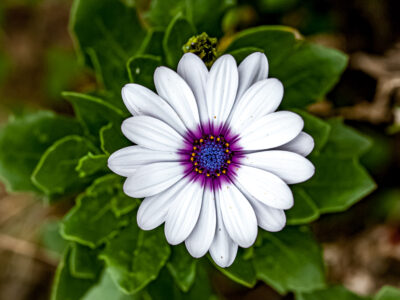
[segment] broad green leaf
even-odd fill
[[[51,251],[50,253],[52,254],[54,253],[56,257],[54,258],[60,259],[66,248],[67,248],[68,242],[63,239],[60,234],[60,222],[57,220],[50,220],[41,225],[40,230],[40,242],[43,246],[45,248]]]
[[[331,125],[331,134],[327,143],[324,149],[324,154],[328,155],[344,157],[352,157],[356,156],[359,157],[367,151],[372,145],[372,141],[368,137],[364,136],[352,128],[344,124],[342,120],[338,119],[332,119],[327,122]]]
[[[317,219],[321,215],[318,208],[311,197],[308,195],[304,189],[296,185],[291,187],[294,197],[294,205],[291,209],[286,211],[287,224],[294,225],[303,224],[311,222]]]
[[[182,48],[189,38],[195,34],[195,30],[192,24],[185,18],[178,14],[171,22],[167,27],[163,42],[163,47],[166,57],[166,62],[171,68],[176,69],[179,61],[183,54]]]
[[[340,154],[334,155],[324,155],[312,156],[311,160],[316,167],[315,175],[308,181],[301,185],[307,194],[311,197],[321,213],[336,212],[345,210],[370,193],[376,187],[374,182],[367,172],[358,162],[355,158],[350,158],[340,159]]]
[[[394,287],[388,286],[384,286],[377,294],[374,298],[374,300],[399,300],[400,298],[400,289]]]
[[[140,294],[127,295],[122,292],[115,284],[107,272],[103,272],[103,274],[98,283],[92,287],[82,299],[83,300],[132,300],[147,299]]]
[[[297,291],[304,292],[322,288],[325,286],[325,280],[324,269],[321,250],[308,228],[304,227],[288,227],[282,231],[277,233],[262,232],[262,245],[255,248],[254,253],[253,261],[256,271],[257,277],[265,282],[281,293],[285,293],[289,291]]]
[[[62,260],[59,264],[56,272],[50,299],[53,300],[78,300],[82,298],[92,286],[96,283],[97,279],[88,279],[76,278],[71,274],[70,269],[70,264],[71,250],[69,247],[65,252],[64,256]]]
[[[50,112],[41,111],[36,113],[25,115],[19,118],[10,119],[10,121],[0,129],[0,176],[7,185],[8,191],[33,191],[38,192],[38,190],[31,181],[31,175],[35,167],[46,149],[59,139],[67,135],[83,133],[81,127],[76,120],[56,115]]]
[[[197,260],[192,257],[188,252],[185,246],[182,244],[172,248],[172,254],[167,265],[168,270],[174,279],[176,283],[183,292],[187,292],[193,284],[196,278],[196,270]]]
[[[223,274],[232,280],[245,286],[251,288],[255,286],[257,280],[256,275],[255,269],[252,262],[251,257],[246,257],[245,250],[240,248],[238,252],[234,262],[230,267],[226,268],[222,268],[215,264],[213,260],[210,258],[216,268],[220,270]]]
[[[121,178],[115,175],[110,174],[98,179],[82,194],[77,198],[75,206],[68,213],[64,218],[61,229],[62,236],[67,240],[74,241],[92,248],[97,247],[111,237],[116,235],[122,226],[126,226],[128,222],[128,218],[117,218],[112,210],[111,200],[122,188]]]
[[[306,41],[299,39],[299,34],[292,28],[281,26],[262,26],[241,31],[225,51],[229,53],[242,48],[254,47],[262,49],[268,59],[270,68],[269,77],[275,77],[282,81],[285,91],[282,108],[303,108],[312,103],[322,98],[333,86],[337,82],[347,63],[347,57],[341,52],[318,45],[312,44]]]
[[[247,56],[255,52],[262,52],[263,54],[264,50],[263,49],[254,47],[248,47],[244,48],[240,48],[232,51],[230,53],[235,59],[238,64],[244,60]]]
[[[107,271],[119,288],[129,295],[137,292],[144,288],[150,282],[157,278],[159,272],[166,262],[170,253],[170,248],[165,239],[164,234],[161,228],[149,231],[144,231],[139,229],[136,223],[136,217],[131,220],[129,225],[120,231],[116,237],[108,241],[106,247],[99,256],[105,261]]]
[[[298,109],[293,109],[294,112],[298,114],[303,118],[304,122],[304,127],[303,131],[309,134],[313,137],[315,144],[313,151],[314,154],[319,152],[324,147],[327,142],[329,137],[334,138],[332,139],[337,139],[335,131],[330,135],[331,131],[331,127],[329,122],[324,121],[302,110]]]
[[[44,193],[50,196],[67,194],[71,194],[80,190],[90,181],[90,178],[85,179],[79,178],[76,168],[79,162],[80,158],[86,155],[90,152],[97,152],[96,148],[87,140],[79,136],[71,135],[73,136],[67,136],[59,140],[46,150],[41,158],[32,174],[31,181]]]
[[[78,164],[76,168],[77,173],[78,171],[79,177],[86,177],[94,175],[101,175],[108,172],[109,170],[107,167],[107,162],[108,156],[104,154],[97,154],[97,155],[90,153],[89,153],[83,157],[79,160]]]
[[[97,255],[98,255],[98,251],[84,246],[76,243],[71,244],[70,265],[70,271],[73,277],[85,279],[93,279],[97,278],[103,266],[102,262],[98,260]]]
[[[138,55],[140,56],[135,56],[130,59],[127,64],[127,67],[130,81],[147,87],[153,90],[155,89],[153,78],[154,71],[157,67],[161,66],[161,57],[150,55]]]
[[[329,287],[325,289],[311,292],[309,293],[300,293],[296,295],[296,300],[352,300],[366,300],[370,298],[368,298],[359,296],[349,291],[343,287],[341,286],[332,286],[334,287]]]
[[[89,134],[94,137],[97,137],[102,127],[111,123],[120,125],[125,115],[123,111],[106,102],[100,98],[89,95],[72,92],[65,92],[61,94],[72,104],[76,115],[78,119],[83,125],[87,132]]]
[[[221,26],[222,19],[226,11],[231,7],[235,5],[236,1],[234,0],[222,0],[218,1],[212,0],[152,0],[148,11],[145,16],[153,26],[166,27],[176,15],[180,13],[193,23],[198,29],[198,33],[205,32],[212,36],[218,36],[222,35]]]
[[[100,146],[103,152],[107,154],[110,154],[118,150],[133,144],[122,134],[121,129],[121,125],[117,124],[109,123],[101,128],[99,133],[100,139]]]
[[[107,89],[111,89],[119,93],[122,86],[127,80],[127,76],[125,66],[126,60],[138,52],[146,33],[140,24],[135,8],[125,5],[122,1],[108,0],[75,0],[72,7],[69,27],[82,61],[94,68],[100,79]]]
[[[218,299],[214,294],[212,288],[209,277],[204,267],[199,263],[197,270],[197,277],[192,287],[189,291],[185,293],[180,290],[175,283],[170,273],[164,267],[161,271],[159,275],[156,280],[151,283],[147,288],[147,290],[153,300],[162,300],[166,299],[181,300],[214,300]]]
[[[141,201],[140,199],[130,197],[125,194],[121,188],[111,199],[111,208],[116,217],[119,217],[126,214],[130,212],[140,205]]]

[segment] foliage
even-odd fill
[[[206,275],[210,264],[206,258],[198,260],[189,256],[183,245],[171,247],[166,243],[162,230],[141,231],[136,224],[136,213],[140,200],[123,195],[121,178],[112,174],[106,167],[107,158],[112,152],[129,144],[120,131],[121,122],[128,115],[120,96],[121,87],[128,82],[135,82],[154,89],[152,79],[155,68],[163,64],[175,68],[183,52],[183,47],[192,36],[206,32],[212,37],[222,35],[220,23],[227,9],[236,4],[231,0],[218,1],[206,0],[152,1],[149,10],[142,16],[148,26],[143,25],[134,6],[115,0],[75,0],[72,8],[70,26],[81,63],[92,69],[96,76],[99,88],[95,93],[87,94],[64,92],[62,96],[72,104],[75,114],[73,119],[42,111],[13,119],[0,130],[0,175],[7,183],[10,191],[31,191],[53,200],[68,196],[77,196],[75,205],[64,218],[60,226],[62,237],[70,243],[65,250],[55,278],[52,299],[59,300],[74,299],[202,299],[215,297]],[[268,57],[271,77],[278,77],[285,86],[285,96],[281,107],[301,114],[305,121],[305,130],[315,138],[316,146],[310,157],[316,168],[316,175],[308,182],[292,187],[295,195],[295,207],[288,212],[288,223],[293,225],[278,233],[261,232],[254,247],[246,250],[241,249],[235,262],[231,267],[219,270],[231,279],[248,287],[253,287],[260,279],[281,293],[296,292],[299,300],[320,299],[314,291],[327,287],[320,247],[306,224],[318,218],[321,214],[343,211],[372,191],[376,185],[358,160],[371,144],[370,140],[337,119],[324,121],[305,112],[308,105],[322,99],[338,80],[347,63],[347,57],[339,51],[313,44],[305,40],[293,29],[280,26],[262,26],[242,31],[236,35],[224,52],[232,54],[239,62],[247,55],[255,51],[264,52]],[[341,289],[323,289],[324,298],[357,299]],[[376,300],[390,299],[391,291],[384,291]]]

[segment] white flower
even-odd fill
[[[235,60],[231,55],[220,56],[209,72],[200,58],[188,52],[180,60],[177,73],[165,67],[156,68],[154,80],[158,95],[147,88],[136,84],[127,84],[122,90],[122,96],[125,104],[133,116],[122,123],[122,133],[136,145],[116,151],[108,160],[109,168],[119,175],[127,177],[124,186],[124,192],[131,197],[144,198],[137,213],[138,225],[144,230],[151,230],[164,223],[167,241],[173,245],[185,242],[188,251],[194,257],[201,257],[209,251],[215,262],[222,267],[229,267],[235,259],[238,247],[251,247],[257,236],[258,226],[267,231],[279,231],[286,225],[285,211],[293,206],[293,195],[288,185],[308,180],[314,173],[314,167],[305,157],[312,151],[314,144],[312,137],[302,131],[304,123],[300,115],[287,111],[275,112],[283,98],[283,84],[275,78],[268,79],[268,61],[263,53],[252,53],[237,67]]]

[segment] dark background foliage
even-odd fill
[[[328,95],[325,100],[309,107],[310,112],[323,118],[339,116],[374,141],[372,148],[362,156],[362,160],[378,185],[378,189],[346,212],[322,217],[311,225],[324,249],[324,257],[330,282],[343,284],[349,289],[360,294],[373,294],[386,284],[400,286],[400,189],[398,177],[400,166],[399,136],[400,120],[400,21],[398,14],[400,3],[395,0],[322,0],[254,0],[250,1],[240,1],[237,7],[229,11],[223,22],[224,40],[229,41],[234,32],[258,25],[281,24],[295,27],[311,41],[341,50],[350,55],[349,66],[339,83]],[[0,122],[5,122],[10,114],[23,115],[38,108],[47,108],[66,115],[72,114],[72,107],[59,96],[63,90],[72,90],[85,93],[93,91],[96,86],[96,78],[91,72],[77,62],[71,39],[67,30],[71,0],[5,0],[0,3]],[[47,206],[30,195],[9,195],[1,185],[0,193],[0,299],[47,299],[63,242],[57,235],[58,225],[56,221],[70,209],[72,202],[60,202],[52,206]],[[293,295],[281,296],[260,281],[252,290],[236,284],[217,272],[212,274],[212,285],[218,294],[229,299],[293,299]],[[139,1],[141,10],[145,12],[148,7],[148,1]],[[159,16],[152,16],[158,20],[163,21]]]

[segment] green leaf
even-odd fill
[[[158,276],[160,270],[166,262],[170,253],[170,248],[165,239],[164,234],[161,228],[149,231],[143,231],[139,229],[136,223],[136,218],[133,218],[128,226],[121,230],[116,237],[108,241],[106,247],[99,256],[106,262],[106,269],[114,281],[119,287],[123,291],[128,294],[132,294],[138,292]]]
[[[77,198],[75,205],[64,218],[61,229],[61,233],[64,238],[68,240],[77,242],[84,245],[94,248],[105,242],[109,238],[116,235],[122,226],[126,226],[128,222],[127,218],[120,218],[116,217],[112,210],[111,200],[122,188],[121,177],[114,175],[107,175],[96,180],[86,191]]]
[[[375,184],[364,168],[358,162],[355,158],[350,158],[340,159],[340,154],[334,155],[312,156],[311,160],[316,167],[315,175],[308,181],[301,185],[317,206],[321,213],[344,211],[375,189]]]
[[[302,110],[298,109],[291,110],[298,114],[303,118],[304,122],[304,127],[303,131],[307,132],[309,134],[313,137],[315,144],[313,152],[315,154],[320,152],[327,142],[329,137],[332,139],[336,139],[337,131],[331,133],[331,128],[330,123],[322,120]]]
[[[149,9],[145,16],[147,19],[153,26],[166,27],[176,15],[180,13],[198,27],[198,32],[206,32],[211,35],[218,36],[222,35],[221,28],[221,24],[224,13],[237,2],[233,0],[223,0],[219,1],[209,0],[152,0]]]
[[[88,154],[81,158],[78,163],[76,170],[79,174],[79,177],[86,177],[94,175],[100,175],[108,172],[107,163],[108,156],[103,154],[97,154],[97,155],[90,153],[88,153]]]
[[[128,60],[127,67],[130,81],[147,87],[153,90],[155,89],[153,78],[153,75],[156,68],[162,65],[161,61],[161,57],[150,55],[138,55],[140,56],[135,56]]]
[[[291,187],[294,197],[294,205],[291,209],[286,211],[287,224],[292,225],[297,225],[302,224],[309,223],[319,218],[320,214],[319,210],[312,198],[308,195],[304,189],[296,185]]]
[[[144,55],[146,54],[149,55],[164,57],[164,52],[162,44],[165,32],[163,29],[150,29],[148,32],[139,52],[139,54]]]
[[[107,125],[111,123],[120,125],[122,123],[125,113],[121,110],[108,103],[100,98],[89,95],[72,92],[65,92],[61,95],[71,102],[74,108],[75,113],[78,119],[82,124],[86,130],[88,134],[94,137],[97,137],[102,127]]]
[[[232,280],[249,288],[253,288],[255,285],[257,280],[256,275],[255,269],[252,262],[251,257],[246,257],[246,250],[239,248],[238,252],[234,262],[230,267],[226,268],[222,268],[215,264],[215,262],[210,258],[215,266],[226,276]],[[254,248],[249,248],[252,249]]]
[[[56,254],[56,259],[60,259],[66,248],[67,248],[68,242],[63,239],[60,234],[60,222],[57,220],[50,220],[41,225],[40,230],[40,242],[46,249],[50,250],[52,254]]]
[[[372,141],[367,137],[362,135],[351,127],[345,125],[342,120],[338,119],[332,119],[327,122],[331,125],[331,134],[327,144],[325,146],[324,150],[324,154],[328,155],[345,157],[352,157],[356,156],[359,157],[367,151],[372,145]]]
[[[118,150],[128,146],[131,146],[132,144],[122,133],[120,128],[120,124],[109,123],[101,128],[99,133],[100,139],[100,146],[103,152],[107,154],[110,154]]]
[[[190,289],[194,282],[196,277],[196,270],[197,260],[192,257],[187,251],[185,246],[182,244],[172,248],[172,254],[170,259],[168,263],[167,262],[167,267],[170,273],[174,279],[176,283],[183,292],[186,292]]]
[[[396,300],[400,299],[400,289],[394,287],[388,286],[384,286],[377,294],[374,298],[374,300]]]
[[[167,27],[163,42],[163,46],[166,57],[166,62],[171,68],[176,69],[179,61],[183,54],[182,48],[189,38],[193,36],[196,32],[192,24],[185,18],[178,14],[171,22]]]
[[[97,280],[89,279],[76,278],[71,274],[69,266],[70,266],[71,249],[69,247],[65,252],[64,256],[62,260],[59,264],[56,272],[52,290],[51,295],[51,300],[77,300],[81,299],[90,288],[91,286],[95,284]]]
[[[83,298],[82,300],[137,300],[142,299],[141,295],[136,294],[132,295],[127,295],[123,293],[118,288],[112,280],[107,272],[103,272],[103,274],[97,285],[93,286]]]
[[[361,297],[349,291],[343,287],[341,286],[333,286],[335,287],[330,287],[325,289],[316,291],[309,293],[300,293],[296,295],[296,300],[322,300],[320,299],[327,300],[365,300],[369,299],[365,297]]]
[[[97,256],[99,251],[97,251],[76,243],[71,244],[70,265],[70,271],[73,277],[85,279],[93,279],[97,278],[103,266],[102,262],[98,260]]]
[[[45,150],[57,140],[67,135],[74,134],[80,134],[82,130],[78,122],[72,119],[56,115],[50,112],[40,111],[40,112],[25,115],[19,118],[13,118],[5,126],[0,129],[0,176],[7,185],[8,191],[33,191],[38,192],[38,190],[31,181],[31,175]]]
[[[298,39],[299,35],[294,29],[282,26],[262,26],[245,30],[238,34],[226,51],[229,53],[242,48],[254,47],[262,49],[267,56],[270,68],[269,77],[275,77],[282,81],[285,91],[284,99],[281,105],[282,108],[303,108],[321,98],[336,84],[347,63],[347,57],[342,53],[336,50],[313,44],[303,40]]]
[[[90,178],[85,179],[79,178],[76,169],[77,166],[81,157],[86,155],[90,152],[95,152],[96,148],[88,141],[82,137],[72,135],[74,136],[67,136],[59,140],[46,150],[32,174],[31,180],[37,187],[47,195],[52,196],[56,195],[71,194],[80,190],[85,186],[86,186]]]
[[[303,292],[310,291],[325,287],[325,282],[324,269],[321,250],[318,244],[314,239],[310,231],[305,227],[288,227],[282,231],[277,233],[262,232],[263,242],[261,246],[255,248],[253,260],[254,266],[256,270],[257,277],[271,286],[281,293],[285,293],[289,291],[299,291]]]
[[[119,217],[126,214],[130,212],[140,205],[141,201],[140,199],[130,197],[125,194],[122,189],[120,189],[117,194],[112,197],[111,200],[111,208],[116,217]]]
[[[100,81],[104,84],[107,89],[111,89],[119,93],[123,85],[127,80],[126,70],[124,67],[127,60],[138,52],[145,36],[145,31],[141,26],[135,8],[129,7],[120,1],[110,0],[75,0],[72,7],[69,27],[76,45],[81,60],[94,68]]]
[[[247,47],[245,48],[241,48],[234,50],[233,49],[230,53],[235,59],[238,64],[244,60],[247,56],[255,52],[262,52],[263,54],[264,50],[263,49],[255,47]]]

